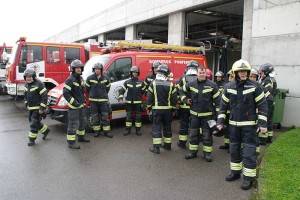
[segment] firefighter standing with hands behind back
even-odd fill
[[[30,126],[29,139],[28,146],[30,146],[34,145],[38,134],[39,130],[43,135],[42,139],[45,140],[47,136],[50,131],[46,125],[45,125],[41,122],[42,116],[43,116],[47,115],[45,114],[47,99],[47,93],[46,89],[44,85],[41,81],[36,78],[36,72],[32,69],[26,69],[24,73],[24,79],[26,82],[24,91],[25,105],[29,112],[29,118]]]
[[[240,175],[243,169],[244,180],[241,187],[243,190],[247,190],[251,188],[253,182],[256,177],[257,158],[256,150],[258,139],[257,135],[258,127],[260,132],[265,133],[267,132],[267,104],[264,92],[261,86],[256,82],[249,79],[251,68],[250,64],[244,60],[238,60],[233,64],[232,73],[234,74],[235,80],[225,85],[221,101],[220,109],[218,117],[217,127],[220,131],[225,123],[227,110],[230,110],[229,119],[230,151],[231,159],[230,165],[231,173],[226,177],[226,181],[233,181],[240,178]]]
[[[140,131],[142,123],[141,120],[141,111],[142,95],[145,91],[145,87],[144,83],[137,77],[140,75],[140,71],[138,67],[136,66],[132,66],[130,70],[130,73],[131,79],[125,81],[121,89],[119,90],[119,94],[118,99],[119,103],[123,103],[123,100],[124,94],[127,90],[126,103],[126,129],[123,135],[125,136],[130,134],[131,133],[131,129],[133,122],[133,112],[135,115],[135,119],[136,135],[141,135],[141,131]]]

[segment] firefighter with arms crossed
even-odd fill
[[[75,138],[77,134],[79,142],[89,142],[91,141],[85,138],[85,128],[87,124],[87,119],[85,111],[85,104],[84,85],[84,81],[81,75],[83,71],[83,65],[80,60],[76,59],[76,60],[72,61],[70,68],[71,74],[67,79],[64,86],[63,91],[63,96],[68,103],[69,110],[68,111],[68,117],[69,123],[68,121],[67,137],[68,147],[72,149],[80,149],[80,145],[77,144]]]
[[[111,138],[113,138],[113,136],[110,132],[110,128],[109,113],[110,112],[108,102],[109,101],[108,97],[108,93],[110,89],[111,84],[109,79],[107,76],[103,75],[103,66],[102,64],[98,62],[99,63],[95,63],[92,69],[94,73],[87,78],[86,83],[86,89],[89,95],[90,107],[90,109],[92,117],[93,124],[93,128],[95,132],[94,137],[98,137],[100,134],[100,119],[101,117],[101,122],[104,134],[104,136]]]
[[[47,92],[43,82],[42,82],[36,78],[36,72],[32,69],[26,69],[24,73],[24,79],[26,82],[24,92],[25,106],[29,112],[29,118],[30,126],[29,139],[28,146],[30,146],[34,145],[38,134],[39,130],[43,135],[42,139],[45,140],[47,136],[50,131],[48,127],[41,122],[42,117],[46,117],[45,109],[46,111],[47,96]]]
[[[257,132],[258,130],[263,133],[267,133],[267,104],[264,92],[261,86],[256,82],[249,79],[251,68],[250,64],[244,60],[238,60],[233,64],[232,73],[234,74],[235,80],[225,85],[221,101],[220,109],[218,117],[217,127],[220,131],[225,123],[227,110],[230,110],[229,119],[230,151],[231,159],[230,165],[231,173],[226,177],[226,181],[233,181],[240,178],[240,175],[243,169],[243,183],[241,187],[243,190],[247,190],[251,188],[252,184],[256,177],[257,158],[256,149],[258,141]]]
[[[166,150],[171,150],[172,136],[171,124],[174,110],[176,105],[177,95],[176,88],[173,83],[168,80],[168,76],[170,73],[169,66],[163,64],[158,67],[156,79],[151,83],[148,89],[147,98],[147,109],[148,115],[152,108],[153,118],[152,132],[153,142],[153,146],[149,150],[154,153],[159,154],[160,152],[160,146]],[[162,146],[162,138],[161,129],[163,129],[164,143]]]
[[[123,101],[124,94],[127,90],[126,103],[126,129],[123,135],[125,136],[130,134],[131,133],[131,129],[133,122],[133,114],[135,114],[135,121],[136,135],[141,135],[141,131],[140,131],[142,123],[141,120],[141,113],[142,95],[145,91],[145,87],[144,83],[137,77],[140,75],[140,71],[138,67],[136,66],[132,66],[130,70],[130,73],[131,79],[125,81],[122,87],[119,91],[119,93],[118,100],[120,104],[124,102]]]
[[[186,144],[188,137],[189,122],[190,114],[190,106],[186,104],[181,102],[180,107],[180,112],[179,119],[180,123],[179,132],[179,140],[177,144],[180,148],[186,148]],[[187,63],[185,71],[185,75],[180,78],[177,82],[176,86],[178,92],[183,86],[189,82],[196,80],[197,78],[198,63],[196,61],[192,60]],[[188,93],[187,95],[189,99],[190,98],[190,94]]]

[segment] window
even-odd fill
[[[27,63],[28,64],[43,61],[42,56],[42,46],[35,46],[27,45],[23,45],[21,51],[21,55],[19,61],[19,72],[21,73],[25,71]]]
[[[80,60],[80,48],[69,48],[65,47],[64,50],[65,55],[65,59],[64,63],[67,64],[71,64],[72,61],[78,59]]]
[[[132,63],[131,58],[121,58],[116,60],[109,66],[108,70],[109,74],[109,75],[111,79],[111,82],[119,81],[121,80],[128,79],[130,76],[130,68],[132,67]]]
[[[46,49],[47,53],[47,57],[46,59],[48,64],[54,64],[52,63],[59,64],[60,62],[60,56],[59,47],[47,47]]]

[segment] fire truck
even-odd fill
[[[119,90],[122,86],[124,82],[130,78],[130,68],[137,65],[140,69],[140,74],[139,79],[144,81],[146,76],[153,72],[150,72],[153,61],[159,61],[160,63],[164,63],[168,65],[173,75],[173,82],[175,83],[180,77],[184,75],[184,71],[187,63],[191,60],[195,60],[202,66],[207,67],[207,61],[205,55],[205,48],[180,46],[136,43],[124,42],[120,42],[111,47],[102,49],[103,54],[98,56],[93,57],[85,64],[84,71],[82,75],[85,80],[88,76],[92,74],[92,68],[95,63],[98,62],[102,63],[104,67],[104,74],[108,75],[111,81],[111,87],[108,95],[112,111],[110,118],[112,120],[118,119],[126,117],[125,104],[119,104],[117,99]],[[68,108],[67,103],[62,94],[64,84],[61,84],[49,91],[48,96],[49,96],[48,101],[52,118],[61,122],[67,122],[67,114]],[[89,107],[89,103],[87,100],[87,108]],[[88,116],[89,122],[92,117]],[[141,113],[145,116],[146,112]]]
[[[12,48],[11,46],[6,46],[5,42],[1,47],[0,45],[0,94],[4,94],[6,91],[5,83],[6,81],[6,63],[8,62]]]
[[[12,49],[10,58],[6,66],[6,76],[7,74],[6,85],[8,94],[12,96],[20,96],[24,95],[24,90],[25,82],[23,76],[24,71],[29,68],[36,70],[37,78],[44,82],[46,88],[49,90],[62,83],[70,75],[69,66],[72,61],[76,59],[80,59],[84,63],[90,58],[97,54],[101,54],[98,44],[78,44],[49,43],[31,42],[27,42],[25,37],[21,37],[13,47]]]

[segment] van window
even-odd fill
[[[46,52],[47,50],[47,57],[46,59],[48,64],[59,64],[60,62],[60,56],[59,47],[47,47],[46,50],[47,48]]]
[[[80,48],[65,47],[64,50],[65,56],[64,56],[65,58],[64,63],[67,64],[71,64],[72,61],[76,59],[79,59],[80,61]]]
[[[24,72],[26,68],[26,64],[34,63],[35,62],[39,62],[43,60],[42,57],[42,46],[37,46],[25,45],[23,46],[22,46],[20,59],[19,60],[19,72]]]
[[[112,82],[118,81],[122,80],[127,79],[130,77],[130,69],[132,66],[132,62],[131,58],[119,58],[121,59],[117,59],[109,66],[108,70],[111,81]]]

